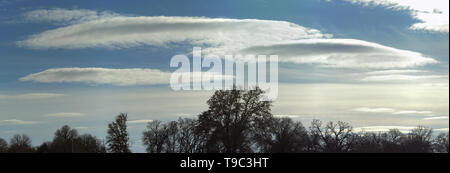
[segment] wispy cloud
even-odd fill
[[[396,115],[421,115],[428,116],[432,114],[434,112],[430,111],[426,111],[410,110],[398,110],[391,108],[376,108],[364,107],[361,107],[353,109],[353,111],[363,112],[370,113],[388,113]]]
[[[9,119],[7,120],[0,120],[0,125],[27,125],[39,123],[36,121],[29,121],[14,119]]]
[[[408,133],[415,128],[418,128],[414,126],[366,126],[364,127],[359,127],[352,129],[356,132],[386,132],[392,129],[397,129],[403,133]]]
[[[401,82],[408,81],[422,80],[439,79],[448,79],[448,76],[446,75],[406,75],[395,74],[391,75],[378,75],[365,77],[360,81],[369,82],[376,82],[395,81],[403,81]]]
[[[118,14],[111,12],[98,12],[93,10],[81,9],[70,9],[72,10],[57,8],[52,9],[39,9],[27,12],[23,14],[23,18],[24,18],[26,22],[45,22],[69,24],[84,22],[97,19],[111,17],[118,16]]]
[[[449,32],[449,0],[429,0],[425,1],[421,0],[345,0],[352,3],[359,4],[366,6],[382,6],[391,9],[396,10],[409,11],[412,17],[420,21],[420,22],[412,24],[409,29],[416,30],[424,30],[436,32]]]
[[[145,85],[168,84],[172,74],[183,75],[186,73],[190,76],[190,81],[181,81],[184,82],[197,82],[208,81],[212,78],[219,78],[225,80],[233,79],[233,76],[220,74],[211,72],[177,72],[174,73],[161,71],[156,69],[142,68],[122,69],[100,68],[79,68],[75,67],[73,68],[59,68],[49,69],[41,72],[30,74],[19,79],[21,81],[31,81],[43,83],[71,83],[100,84],[107,84],[119,86]],[[200,76],[200,78],[193,78],[194,74]]]
[[[52,93],[24,93],[26,94],[10,95],[1,95],[0,93],[0,99],[44,99],[60,97],[65,96],[64,94]]]
[[[141,119],[143,120],[133,120],[127,121],[127,123],[131,124],[135,124],[146,123],[151,122],[154,120],[145,119]]]
[[[450,118],[447,116],[438,116],[436,117],[429,117],[423,119],[425,120],[447,120]]]
[[[356,108],[352,110],[362,112],[375,113],[391,113],[395,112],[395,109],[389,108],[375,108],[363,107],[359,107],[361,108]]]
[[[46,115],[46,116],[51,117],[81,117],[86,115],[87,114],[76,112],[61,112],[59,113],[51,113]]]
[[[163,72],[159,70],[149,69],[141,69],[137,68],[131,69],[119,69],[97,68],[56,68],[54,69],[49,69],[38,73],[30,74],[26,76],[19,79],[21,81],[32,81],[44,83],[76,83],[99,84],[109,84],[121,86],[134,85],[168,84],[171,73],[167,72]]]
[[[430,111],[424,111],[408,110],[401,110],[393,112],[393,114],[431,114],[434,112]]]
[[[400,74],[417,73],[422,73],[427,71],[419,70],[380,70],[378,71],[373,71],[367,72],[364,74],[371,75],[385,75]]]
[[[448,133],[449,129],[450,128],[440,128],[438,129],[434,129],[434,131],[440,131],[438,132],[447,131]]]
[[[279,114],[277,115],[273,115],[274,117],[283,118],[299,118],[300,116],[301,115],[297,115],[289,114],[291,115],[285,114]]]

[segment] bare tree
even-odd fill
[[[338,121],[338,124],[331,121],[326,125],[322,128],[322,122],[319,120],[313,120],[311,124],[310,130],[315,142],[315,145],[319,147],[320,151],[325,152],[347,152],[351,151],[353,144],[355,139],[352,131],[352,127],[346,122]]]
[[[104,153],[106,152],[106,148],[100,140],[94,136],[93,136],[89,134],[82,134],[84,135],[80,135],[75,141],[75,152],[90,153]]]
[[[448,153],[449,151],[449,132],[445,133],[440,133],[435,139],[434,145],[435,151],[436,152],[444,153]]]
[[[167,124],[166,125],[166,130],[167,138],[165,143],[166,147],[165,148],[167,153],[174,153],[178,152],[178,123],[175,121],[171,121]]]
[[[54,135],[53,142],[52,140],[50,150],[51,152],[64,153],[68,153],[75,152],[76,146],[76,141],[78,137],[78,131],[75,129],[71,129],[68,125],[64,125],[59,129],[57,129]]]
[[[2,138],[0,138],[0,153],[6,153],[8,150],[8,143]]]
[[[31,139],[25,134],[21,134],[23,135],[16,134],[18,135],[15,135],[11,138],[10,143],[9,150],[7,151],[14,153],[24,153],[33,152],[33,149],[31,145]]]
[[[254,139],[259,147],[259,152],[284,153],[292,153],[303,152],[307,151],[307,147],[309,143],[309,137],[307,132],[303,125],[299,122],[295,122],[289,118],[274,118],[272,124],[267,127],[271,127],[270,128],[258,131],[254,136]]]
[[[167,126],[160,121],[152,121],[147,124],[147,130],[143,132],[143,137],[142,139],[143,143],[146,147],[146,151],[149,153],[161,153],[165,151],[164,146],[165,148],[165,144],[168,139],[168,135]]]
[[[407,138],[406,139],[403,143],[403,145],[405,152],[431,152],[432,150],[432,129],[430,128],[425,127],[421,126],[418,126],[418,127],[412,130],[411,131],[411,132],[407,134]]]
[[[43,142],[39,147],[38,146],[36,152],[41,153],[48,153],[53,152],[52,146],[52,142],[48,141],[47,142]]]
[[[355,152],[374,153],[379,152],[383,150],[383,137],[382,137],[384,133],[378,132],[380,133],[366,132],[362,132],[358,134],[354,134],[354,142],[353,149],[350,151]]]
[[[179,118],[178,121],[179,131],[178,135],[179,151],[181,153],[188,153],[203,152],[206,137],[198,134],[196,133],[196,129],[198,122],[198,121],[192,119],[186,118]]]
[[[127,119],[127,114],[123,113],[120,113],[116,118],[114,122],[108,124],[108,130],[107,132],[108,134],[106,138],[108,146],[108,150],[111,152],[116,153],[130,153],[129,146],[129,135],[127,131],[127,123],[126,125]]]
[[[397,129],[390,129],[387,133],[383,133],[380,135],[381,141],[383,148],[381,152],[392,153],[404,152],[403,151],[403,143],[406,139],[406,135]]]

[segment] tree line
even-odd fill
[[[344,152],[356,152],[373,153],[377,152],[394,153],[408,152],[421,153],[441,152],[448,153],[449,149],[449,132],[441,133],[434,137],[432,128],[419,126],[407,133],[403,133],[397,129],[391,129],[386,132],[356,132],[349,123],[340,121],[336,122],[331,121],[326,123],[319,120],[313,120],[307,128],[299,121],[294,121],[290,118],[275,118],[271,113],[272,101],[264,101],[263,91],[258,88],[254,90],[241,90],[234,88],[230,90],[217,90],[207,102],[209,109],[199,114],[197,119],[185,118],[180,118],[176,121],[164,122],[156,120],[148,123],[146,129],[142,134],[142,143],[146,148],[146,152],[151,153],[252,153],[256,152],[269,153]],[[57,130],[52,141],[45,142],[39,146],[32,147],[30,138],[25,134],[13,136],[8,144],[5,140],[0,138],[0,152],[77,153],[131,153],[129,137],[127,126],[128,115],[122,112],[108,126],[106,141],[102,141],[89,134],[78,135],[77,129],[73,129],[66,125]]]

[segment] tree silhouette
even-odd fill
[[[8,150],[8,143],[2,138],[0,138],[0,153],[6,153]]]
[[[259,147],[260,152],[281,153],[294,153],[303,152],[307,151],[308,146],[310,142],[308,134],[305,128],[301,122],[295,122],[289,118],[274,118],[268,129],[261,128],[254,135],[254,139]]]
[[[349,123],[340,121],[336,123],[331,121],[325,124],[318,120],[313,120],[307,130],[300,121],[295,122],[290,118],[276,118],[272,116],[271,109],[272,102],[264,101],[262,89],[257,88],[250,90],[239,90],[234,88],[230,90],[217,90],[207,102],[209,108],[198,116],[198,119],[180,118],[176,121],[163,122],[156,120],[148,123],[147,128],[142,134],[142,141],[148,153],[203,153],[208,152],[231,153],[259,152],[266,153],[333,152],[386,153],[394,153],[407,152],[420,153],[440,152],[449,153],[449,132],[442,133],[434,137],[432,129],[427,127],[419,126],[406,133],[396,129],[391,129],[386,132],[355,132]],[[114,153],[130,153],[129,145],[129,135],[127,129],[128,114],[120,113],[113,122],[109,123],[106,137],[107,149],[101,140],[89,134],[79,135],[77,130],[65,125],[55,131],[53,140],[45,142],[34,149],[31,144],[31,139],[25,134],[13,136],[8,144],[5,140],[0,138],[0,153],[7,152],[17,153],[21,152],[58,153],[103,153],[107,151]]]
[[[106,138],[108,146],[108,151],[115,153],[130,153],[129,146],[129,135],[127,131],[127,123],[126,125],[127,119],[127,114],[121,113],[116,117],[116,118],[114,122],[108,124],[108,130],[107,132],[108,134]]]
[[[167,126],[166,124],[162,124],[161,121],[153,121],[148,123],[147,127],[147,131],[143,132],[143,143],[146,147],[146,151],[149,153],[160,153],[164,152],[167,147],[165,145],[168,139],[168,133]]]
[[[203,152],[204,143],[205,141],[203,136],[199,136],[196,132],[198,121],[192,119],[186,118],[179,118],[178,121],[171,121],[165,124],[160,121],[152,121],[147,124],[147,130],[143,132],[143,137],[142,139],[143,143],[146,147],[146,151],[149,153],[190,153]]]
[[[352,127],[346,122],[338,121],[338,124],[331,121],[323,127],[321,120],[313,120],[311,124],[310,130],[314,140],[315,145],[318,146],[319,151],[326,152],[348,152],[352,149],[355,139],[352,131]]]
[[[430,128],[425,127],[421,126],[418,126],[418,127],[412,130],[411,131],[411,132],[407,134],[406,140],[403,145],[404,149],[409,152],[431,152],[432,148],[431,149],[432,137],[432,129]]]
[[[31,139],[25,134],[21,134],[23,135],[16,134],[18,135],[15,135],[11,138],[10,143],[9,149],[8,151],[12,153],[24,153],[33,152],[33,149],[31,145]]]
[[[197,131],[198,121],[188,118],[179,118],[178,121],[178,140],[179,152],[182,153],[197,153],[204,152],[205,145],[206,141],[206,136],[202,136],[201,134],[196,133]]]
[[[351,151],[354,152],[358,152],[373,153],[378,152],[383,150],[383,142],[384,140],[382,136],[382,133],[374,133],[368,132],[364,132],[362,133],[354,136],[355,140],[353,148]]]
[[[84,135],[80,135],[75,141],[75,146],[76,152],[91,153],[104,153],[106,152],[106,148],[99,139],[89,134],[82,134]]]
[[[71,129],[68,125],[64,125],[64,126],[57,130],[54,135],[54,138],[51,144],[51,151],[54,152],[62,153],[75,152],[76,148],[76,141],[78,137],[78,133],[76,129]]]
[[[106,152],[105,147],[101,141],[95,137],[89,134],[78,135],[78,131],[69,127],[68,125],[65,125],[55,131],[53,140],[51,141],[42,143],[38,148],[37,146],[37,152],[42,153],[102,153]]]
[[[214,94],[207,102],[209,106],[208,110],[199,115],[199,119],[198,132],[203,135],[207,136],[206,147],[206,152],[220,152],[225,153],[252,152],[252,142],[250,139],[251,132],[257,128],[259,123],[263,122],[272,118],[272,115],[270,111],[271,102],[267,101],[263,101],[263,91],[258,88],[246,91],[234,88],[231,90],[217,90]]]
[[[440,133],[436,138],[434,144],[435,152],[446,153],[444,152],[448,153],[449,151],[449,132],[445,133]]]

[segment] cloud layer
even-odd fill
[[[170,72],[163,72],[159,70],[134,68],[135,69],[119,69],[97,68],[55,68],[53,69],[49,69],[38,73],[30,74],[26,76],[19,79],[21,81],[32,81],[44,83],[76,83],[99,84],[110,84],[119,86],[136,85],[168,84],[170,76]]]
[[[94,85],[101,84],[106,84],[118,86],[150,85],[164,84],[168,84],[173,73],[161,71],[156,69],[140,68],[121,69],[101,68],[80,68],[76,67],[74,68],[55,68],[36,73],[30,74],[19,79],[21,81],[31,81],[43,83],[81,83]],[[224,80],[229,80],[233,79],[233,76],[224,75],[211,72],[187,72],[190,77],[190,81],[181,81],[184,82],[206,82],[213,78],[220,78]],[[185,72],[174,72],[175,74],[184,75]],[[194,78],[194,74],[200,76],[200,78]]]
[[[0,120],[0,125],[27,125],[39,123],[35,121],[29,121],[14,119],[9,119],[7,120]]]
[[[86,115],[87,114],[76,112],[60,112],[58,113],[51,113],[46,115],[46,116],[51,117],[81,117]]]
[[[59,97],[65,96],[64,94],[52,93],[24,93],[26,94],[10,95],[1,95],[0,93],[0,99],[27,99],[25,100],[32,99],[43,99]]]
[[[69,10],[58,8],[53,9],[40,9],[27,12],[23,14],[23,18],[24,18],[26,22],[50,22],[54,23],[55,22],[65,24],[69,24],[78,23],[91,20],[94,20],[106,17],[112,17],[120,15],[115,13],[109,12],[99,12],[91,10],[83,9],[77,9]]]
[[[392,48],[378,44],[365,41],[350,39],[331,39],[332,35],[322,33],[318,30],[283,21],[243,19],[207,18],[202,17],[124,16],[109,12],[99,12],[87,10],[74,10],[55,9],[51,10],[37,10],[26,13],[30,21],[46,21],[68,23],[68,25],[33,35],[24,40],[16,42],[20,46],[36,49],[48,49],[53,48],[74,49],[98,47],[111,48],[126,48],[144,45],[166,47],[173,43],[186,43],[203,47],[203,54],[212,53],[220,55],[244,53],[271,55],[279,55],[280,61],[284,62],[318,64],[323,67],[354,68],[405,68],[437,63],[434,59],[416,52]]]
[[[361,107],[353,109],[354,111],[370,113],[388,113],[398,115],[404,115],[402,114],[411,115],[429,115],[433,113],[432,111],[427,111],[409,110],[398,110],[391,108],[376,108],[364,107]]]
[[[43,32],[29,37],[23,41],[19,41],[18,45],[36,49],[57,48],[63,48],[70,49],[94,47],[124,48],[141,45],[164,46],[169,43],[182,42],[187,42],[196,45],[206,45],[216,48],[215,52],[235,49],[257,44],[265,44],[288,40],[331,37],[329,35],[323,34],[317,30],[304,27],[292,23],[281,21],[262,20],[250,19],[234,19],[212,18],[190,17],[166,17],[162,16],[152,17],[141,16],[137,17],[117,16],[112,15],[99,17],[94,20],[90,20],[76,23],[71,25]],[[71,18],[66,16],[64,19]],[[44,17],[47,19],[53,17]]]
[[[410,51],[397,49],[370,42],[352,39],[308,39],[304,40],[292,41],[285,43],[250,47],[243,50],[240,52],[254,54],[279,55],[281,61],[299,63],[306,63],[317,64],[327,67],[354,68],[379,68],[383,69],[396,68],[404,68],[420,66],[437,63],[437,61],[429,57],[423,55],[419,53]]]

